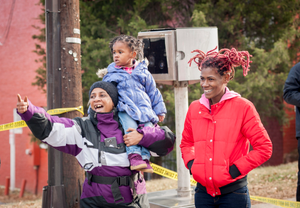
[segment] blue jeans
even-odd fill
[[[126,132],[128,128],[132,128],[137,129],[138,125],[137,121],[133,120],[126,112],[123,111],[118,113],[119,118],[123,128],[125,132],[125,134],[128,134],[130,132]],[[150,153],[145,147],[138,145],[134,145],[132,146],[126,147],[127,154],[137,154],[141,155],[143,160],[147,159],[148,161],[150,158]],[[146,126],[152,126],[154,125],[150,122],[143,123],[139,122],[139,124],[143,124]]]
[[[251,204],[249,192],[247,186],[245,186],[241,188],[234,191],[230,193],[214,197],[213,197],[203,190],[198,187],[196,187],[195,192],[195,207],[198,208],[250,208]]]

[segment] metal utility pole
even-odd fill
[[[81,67],[80,52],[80,34],[79,11],[79,0],[46,0],[45,4],[46,20],[47,64],[47,109],[71,107],[77,107],[82,105]],[[82,184],[84,180],[84,172],[79,166],[77,161],[73,156],[62,153],[50,147],[49,146],[48,157],[48,186],[44,187],[42,208],[58,207],[79,208],[79,203]],[[82,115],[77,111],[62,114],[63,117],[72,118]]]
[[[186,81],[182,81],[180,82],[175,82],[174,86],[175,108],[175,114],[176,136],[176,150],[177,164],[178,182],[178,186],[177,193],[179,197],[184,197],[191,198],[190,177],[189,170],[187,170],[182,159],[181,158],[181,151],[180,146],[182,137],[182,133],[184,129],[184,119],[188,110],[188,82]]]

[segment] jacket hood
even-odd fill
[[[225,94],[224,94],[219,102],[219,103],[225,100],[227,100],[237,97],[241,97],[241,95],[240,94],[233,91],[230,91],[228,87],[226,87],[225,92]],[[210,106],[209,99],[206,98],[204,92],[199,100],[199,102],[203,105],[208,109],[210,110]]]

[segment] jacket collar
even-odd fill
[[[111,112],[105,113],[98,113],[94,111],[94,110],[90,108],[90,112],[89,117],[92,122],[96,127],[98,123],[98,122],[102,120],[103,119],[107,119],[107,115],[114,114],[112,115],[113,119],[114,120],[118,122],[119,121],[118,118],[117,110],[115,107]],[[102,115],[104,116],[101,116]]]
[[[112,73],[116,72],[121,73],[119,72],[123,73],[128,74],[126,71],[117,66],[116,65],[113,61],[107,68],[108,72]],[[131,72],[134,73],[136,71],[143,69],[147,69],[147,64],[145,60],[144,60],[140,62],[138,60],[135,64],[135,67],[133,71]]]
[[[225,94],[224,94],[219,102],[220,103],[226,100],[227,100],[237,97],[241,97],[241,95],[233,91],[230,91],[228,87],[226,87],[225,92]],[[199,102],[203,105],[208,109],[210,110],[210,106],[209,101],[205,96],[204,92],[199,100]]]

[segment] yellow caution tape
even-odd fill
[[[151,165],[153,169],[154,173],[155,173],[162,176],[175,180],[178,180],[177,172],[170,170],[160,166],[153,163],[151,163]],[[192,178],[191,177],[190,182],[191,184],[195,186],[196,186],[197,182]]]
[[[26,127],[27,126],[26,122],[22,120],[23,121],[19,121],[6,124],[0,125],[0,131],[3,131],[11,129]]]
[[[250,196],[250,199],[253,200],[262,202],[271,204],[287,208],[300,208],[300,202],[299,202],[284,200],[270,198],[255,196]]]
[[[276,205],[283,207],[290,208],[300,208],[300,202],[298,202],[283,200],[270,198],[255,196],[250,196],[250,199],[253,200],[271,204]],[[155,173],[162,176],[175,180],[178,180],[178,177],[177,172],[170,170],[160,166],[153,163],[151,163],[151,165]],[[190,182],[191,184],[195,186],[196,186],[197,182],[192,178],[191,177]]]
[[[56,115],[61,114],[72,111],[76,110],[83,114],[84,114],[83,110],[83,106],[78,106],[80,107],[68,108],[61,108],[49,110],[46,112],[49,113],[51,115]],[[0,131],[3,131],[12,129],[25,127],[27,126],[26,122],[22,120],[23,121],[19,121],[6,124],[0,125]]]
[[[61,108],[49,110],[46,112],[49,113],[51,115],[56,115],[61,114],[72,111],[76,110],[83,114],[84,116],[83,107],[84,106],[78,106],[80,107],[70,108]]]
[[[255,196],[250,196],[250,199],[253,200],[271,204],[276,205],[287,208],[300,208],[300,202],[298,202],[283,200],[270,198]],[[151,163],[151,165],[155,173],[157,174],[174,180],[178,180],[178,176],[177,172],[170,170],[160,166],[153,163]],[[0,125],[0,131],[4,131],[6,130],[25,127],[27,126],[25,122],[26,121],[16,121],[18,122],[14,122],[6,124]],[[49,110],[46,112],[51,115],[55,115],[64,113],[69,112],[75,110],[77,110],[83,114],[83,106],[80,106],[76,108],[62,108]],[[190,178],[190,184],[196,186],[197,182],[192,178]]]

